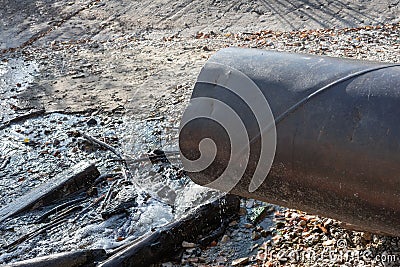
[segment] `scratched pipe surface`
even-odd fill
[[[393,66],[388,68],[374,70],[338,83],[317,94],[276,122],[276,151],[271,170],[265,180],[257,190],[250,194],[248,187],[260,154],[260,128],[239,97],[222,86],[199,81],[195,84],[192,99],[202,97],[215,98],[228,104],[245,121],[249,139],[254,139],[250,146],[250,159],[243,176],[238,184],[232,189],[231,193],[313,213],[337,219],[366,231],[400,236],[400,148],[399,144],[400,130],[400,66]],[[275,119],[308,96],[326,85],[354,73],[391,64],[300,54],[294,54],[252,49],[230,48],[219,51],[207,62],[223,64],[240,71],[245,74],[259,87],[269,104]],[[199,142],[206,137],[213,139],[217,148],[217,154],[213,163],[204,170],[189,173],[190,179],[201,185],[206,185],[218,177],[225,169],[230,156],[229,134],[218,124],[205,119],[196,119],[182,128],[180,134],[180,147],[182,155],[191,161],[199,158]],[[207,65],[203,68],[218,68],[215,64]]]

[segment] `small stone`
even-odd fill
[[[93,126],[97,125],[97,123],[96,119],[92,118],[88,120],[87,123],[88,126]]]
[[[327,234],[328,232],[328,231],[325,227],[320,224],[317,225],[317,226],[323,233]]]
[[[195,252],[195,248],[187,248],[186,251],[186,253],[191,254],[194,252]]]
[[[241,258],[234,260],[233,260],[231,265],[234,266],[238,266],[246,264],[249,262],[249,258],[247,257],[243,257],[245,258]]]
[[[53,146],[58,146],[60,144],[60,140],[56,138],[52,140],[54,141],[52,142]]]
[[[249,229],[254,227],[253,224],[249,223],[245,223],[244,226],[245,228]]]
[[[238,222],[235,220],[231,222],[230,221],[229,226],[233,227],[231,226],[234,226],[238,225]]]
[[[75,79],[85,78],[87,75],[84,73],[81,73],[74,75],[70,78]]]
[[[239,216],[240,214],[242,216],[247,214],[247,212],[245,208],[240,208],[239,212]]]
[[[266,237],[272,234],[271,233],[270,231],[262,230],[260,233],[262,237]]]
[[[60,157],[60,152],[61,154],[60,150],[57,150],[53,152],[55,153],[51,154],[55,157]]]
[[[307,222],[303,220],[301,220],[298,224],[298,225],[303,227],[307,225]]]
[[[261,238],[261,234],[259,232],[253,231],[252,234],[252,240],[257,240]]]
[[[333,240],[329,240],[325,241],[321,244],[324,246],[331,246],[335,244],[335,241]]]
[[[257,243],[253,245],[251,249],[251,251],[252,251],[259,247],[259,243],[258,245]]]
[[[225,243],[229,241],[230,239],[228,235],[224,235],[221,239],[221,243]]]
[[[193,263],[198,263],[199,261],[198,257],[193,257],[195,258],[190,258],[189,257],[188,262]]]
[[[362,238],[367,241],[371,241],[372,239],[372,234],[367,232],[365,232],[362,234]]]
[[[216,263],[223,263],[227,262],[227,258],[222,256],[218,256],[215,260]]]
[[[246,208],[252,208],[254,205],[254,200],[252,199],[248,200],[247,200],[246,204]]]
[[[282,238],[281,236],[277,235],[273,237],[272,240],[274,244],[279,244]]]
[[[182,242],[182,247],[185,248],[195,248],[196,246],[196,244],[194,243],[189,242],[185,241]]]
[[[328,227],[327,226],[332,224],[333,220],[331,219],[327,219],[324,223],[324,227]]]
[[[285,222],[283,221],[277,221],[276,224],[276,228],[279,228],[277,229],[282,228],[285,226]]]
[[[93,196],[97,196],[98,194],[98,188],[96,187],[92,187],[87,190],[87,195],[93,197]]]

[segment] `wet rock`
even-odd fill
[[[253,208],[255,200],[254,199],[250,199],[248,200],[247,200],[246,204],[246,208],[251,209],[249,208]]]
[[[239,215],[246,215],[247,214],[247,210],[245,208],[241,207],[239,211]]]
[[[91,118],[85,123],[89,126],[94,126],[98,124],[96,123],[98,123],[96,119],[92,118]]]
[[[98,194],[98,188],[96,187],[92,187],[88,190],[87,191],[87,195],[91,197],[97,196]]]
[[[228,235],[224,235],[221,239],[221,243],[227,243],[230,239]]]
[[[249,223],[245,223],[243,226],[248,229],[252,228],[255,226],[253,224]]]
[[[333,239],[325,241],[321,244],[324,246],[331,246],[335,244],[335,240],[331,240]]]
[[[257,240],[261,238],[261,234],[259,232],[253,231],[252,234],[251,238],[253,239],[251,240]]]
[[[60,141],[59,139],[55,138],[53,141],[53,146],[59,146],[61,142]]]
[[[331,219],[326,219],[323,225],[325,226],[323,227],[327,227],[333,223],[333,220]]]
[[[297,224],[300,226],[305,227],[307,224],[307,222],[303,220],[299,220],[301,221]]]
[[[77,79],[84,78],[89,75],[85,74],[87,73],[78,73],[80,74],[76,74],[70,77],[73,79]]]
[[[263,229],[260,233],[262,237],[265,237],[263,238],[267,237],[272,234],[271,231],[264,230]]]
[[[285,226],[285,222],[283,221],[277,221],[276,224],[276,228],[279,228],[277,229],[282,228]]]
[[[371,241],[372,239],[372,234],[367,232],[365,232],[362,234],[362,238],[367,241]]]
[[[245,257],[237,259],[231,262],[232,266],[240,266],[248,263],[249,262],[249,258],[248,257]]]
[[[185,248],[195,248],[197,245],[194,243],[189,242],[185,241],[182,242],[182,247]]]
[[[234,220],[230,222],[229,225],[230,227],[238,225],[238,222],[235,220]]]

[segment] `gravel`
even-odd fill
[[[264,206],[269,204],[251,200],[243,201],[242,206],[243,214],[227,230],[224,236],[206,248],[200,253],[194,254],[189,250],[184,253],[180,263],[166,263],[165,266],[227,266],[380,266],[398,266],[400,262],[400,238],[375,235],[369,233],[346,230],[341,222],[331,219],[305,213],[300,211],[271,206],[276,211],[254,225],[247,214],[253,210],[255,206]],[[195,37],[210,50],[216,50],[225,46],[233,46],[246,47],[341,57],[380,61],[393,63],[400,62],[400,24],[339,29],[324,29],[289,32],[272,31],[268,30],[251,33],[228,33],[224,34],[208,33],[198,33]],[[178,42],[175,37],[172,42]]]

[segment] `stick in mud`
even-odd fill
[[[72,200],[59,205],[53,208],[49,211],[44,214],[39,218],[36,221],[36,223],[43,223],[47,221],[49,216],[53,214],[57,213],[66,208],[72,205],[84,201],[82,200],[86,200],[86,197],[79,197],[81,198],[74,199]]]
[[[10,267],[51,267],[55,266],[64,267],[93,266],[94,266],[95,262],[102,260],[106,257],[106,252],[102,249],[92,249],[90,250],[81,250],[69,252],[60,253],[56,254],[32,259],[14,263],[7,265]]]
[[[87,134],[82,132],[83,131],[78,131],[81,135],[82,136],[89,141],[102,147],[110,151],[116,155],[119,159],[123,160],[125,159],[124,155],[116,150],[115,148],[108,144],[93,137]]]
[[[211,203],[203,205],[184,218],[176,222],[169,224],[145,237],[140,238],[138,241],[126,247],[117,249],[112,253],[110,258],[99,265],[99,267],[106,267],[117,266],[121,267],[130,266],[140,267],[158,263],[161,261],[171,259],[178,251],[182,249],[182,241],[197,242],[199,236],[211,232],[220,227],[225,218],[231,218],[238,213],[240,206],[239,198],[237,196],[227,195]]]
[[[11,159],[10,155],[9,157],[5,158],[2,162],[0,168],[0,170],[4,169],[9,163]]]
[[[9,244],[8,244],[2,248],[7,249],[7,252],[10,252],[14,250],[18,245],[43,233],[50,229],[60,225],[63,223],[67,222],[67,219],[60,218],[49,223],[44,226],[34,230],[26,234]]]
[[[0,223],[9,218],[25,211],[47,205],[56,200],[61,199],[71,194],[91,185],[100,174],[96,167],[92,163],[82,162],[75,165],[74,168],[63,172],[47,182],[33,189],[28,193],[16,199],[6,206],[0,209]]]
[[[39,110],[37,110],[23,114],[19,116],[14,118],[7,121],[2,125],[0,125],[0,130],[2,130],[8,127],[13,124],[17,123],[22,122],[28,119],[40,116],[45,114],[45,110],[43,109]]]
[[[101,210],[103,210],[111,200],[111,196],[114,189],[114,188],[119,181],[120,180],[115,180],[111,185],[109,189],[101,206]]]

